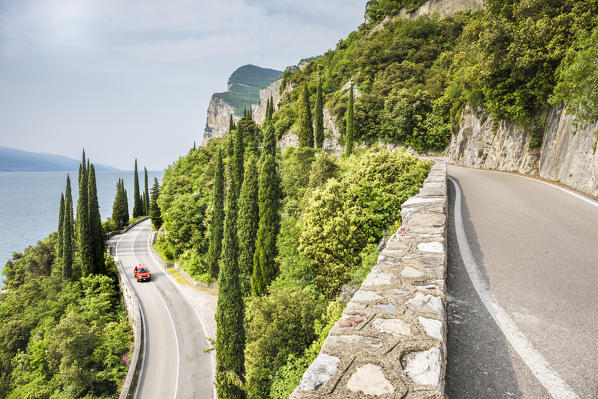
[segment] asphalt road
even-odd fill
[[[204,351],[209,347],[199,317],[170,278],[155,261],[149,249],[149,241],[151,229],[150,221],[146,221],[132,228],[124,235],[113,237],[111,241],[116,244],[116,255],[120,260],[141,304],[145,328],[146,345],[142,362],[142,368],[136,398],[142,399],[213,398],[213,372],[210,355]],[[133,275],[134,266],[141,263],[149,266],[152,276],[151,282],[137,282]]]
[[[448,272],[448,356],[446,390],[448,398],[540,398],[561,397],[598,398],[598,207],[559,189],[536,180],[508,174],[449,166],[448,175],[459,185],[461,193],[461,221],[455,219],[455,199],[459,193],[449,181]],[[461,226],[472,256],[468,257],[457,237]]]

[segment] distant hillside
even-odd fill
[[[252,105],[258,104],[260,99],[259,95],[260,89],[264,88],[282,77],[283,72],[251,65],[245,65],[234,71],[227,81],[227,92],[213,94],[208,108],[206,126],[204,134],[203,143],[214,137],[219,137],[225,134],[228,128],[230,115],[233,114],[235,121],[239,120],[243,113],[244,109],[250,109]]]
[[[7,147],[0,146],[0,171],[76,171],[81,161],[63,156],[43,153],[34,153]],[[96,171],[119,170],[110,166],[98,164],[94,164]]]

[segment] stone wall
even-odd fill
[[[532,138],[519,126],[505,121],[495,122],[492,117],[481,118],[468,108],[463,114],[458,134],[453,136],[446,153],[451,163],[463,166],[514,172],[537,176],[562,183],[587,194],[598,196],[598,153],[596,149],[598,124],[576,126],[575,118],[559,108],[553,108],[547,116],[543,140],[541,147],[532,149],[529,144]]]
[[[446,361],[446,315],[445,310],[446,288],[446,214],[447,208],[446,163],[440,160],[435,163],[420,192],[402,205],[402,226],[388,241],[375,266],[348,304],[341,318],[330,331],[317,358],[304,374],[300,384],[291,395],[291,399],[326,398],[344,399],[369,397],[392,398],[443,398]]]

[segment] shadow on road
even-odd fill
[[[482,303],[470,280],[462,260],[456,238],[452,207],[454,203],[455,190],[450,180],[448,183],[449,199],[448,229],[447,308],[448,323],[447,346],[446,394],[450,399],[473,398],[517,398],[522,397],[512,365],[508,344],[504,336]],[[466,201],[462,198],[462,214],[469,244],[478,264],[482,267],[483,261],[474,229],[470,221]],[[484,272],[482,277],[487,278]]]

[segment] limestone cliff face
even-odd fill
[[[410,18],[414,19],[427,14],[438,13],[441,18],[447,17],[452,15],[459,11],[466,10],[477,10],[483,8],[485,0],[429,0],[410,14],[404,8],[399,14],[392,16],[388,16],[383,20],[371,29],[370,34],[383,29],[386,24],[400,18]],[[368,22],[367,13],[366,11],[366,23]]]
[[[229,126],[229,119],[232,113],[235,123],[241,118],[236,115],[236,111],[234,107],[223,100],[213,95],[208,107],[206,125],[204,132],[202,144],[207,143],[210,139],[223,136],[227,133]]]
[[[276,110],[279,102],[281,98],[280,89],[282,83],[282,79],[278,79],[272,83],[268,86],[264,88],[259,91],[259,103],[252,105],[252,112],[253,118],[255,122],[261,125],[265,119],[266,107],[268,101],[271,96]]]
[[[472,167],[516,172],[534,175],[547,179],[560,182],[581,191],[598,197],[598,152],[596,148],[597,138],[594,133],[598,128],[598,124],[576,126],[574,118],[561,109],[553,108],[549,114],[541,148],[529,149],[531,137],[518,125],[502,121],[497,127],[490,116],[483,121],[469,109],[464,113],[458,134],[453,137],[446,153],[451,163]]]

